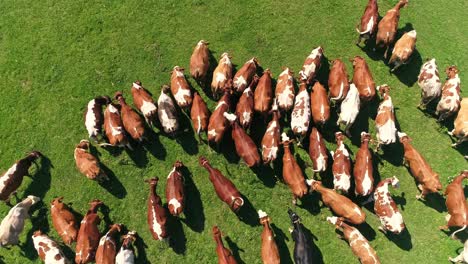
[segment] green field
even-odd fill
[[[112,185],[103,187],[78,173],[73,158],[74,145],[88,136],[83,121],[83,112],[88,101],[98,95],[112,95],[121,89],[131,103],[130,89],[132,82],[138,79],[158,98],[162,84],[168,83],[172,66],[179,65],[188,69],[193,46],[201,39],[209,41],[211,50],[216,60],[225,51],[229,50],[238,69],[247,60],[256,55],[263,69],[270,68],[276,78],[284,65],[298,73],[305,58],[315,46],[322,45],[327,59],[342,58],[347,65],[348,73],[352,73],[350,58],[356,55],[364,56],[368,62],[377,84],[389,83],[400,129],[413,137],[413,144],[440,175],[443,186],[468,165],[462,155],[468,155],[467,143],[454,150],[447,132],[450,122],[440,126],[435,118],[417,109],[421,91],[415,82],[422,62],[427,58],[436,57],[442,79],[445,67],[454,64],[459,67],[462,85],[467,82],[468,56],[466,49],[468,42],[466,13],[468,1],[412,1],[401,13],[400,28],[405,30],[416,29],[418,33],[417,52],[410,65],[404,66],[394,75],[390,75],[380,53],[365,51],[354,45],[358,35],[354,29],[363,12],[367,1],[203,1],[109,1],[51,1],[2,0],[0,4],[0,124],[0,170],[5,171],[28,151],[37,149],[46,155],[32,173],[33,177],[25,179],[17,195],[22,198],[31,193],[42,198],[45,202],[36,207],[21,236],[21,246],[8,250],[0,247],[1,263],[40,263],[30,237],[34,230],[41,229],[58,241],[59,237],[52,226],[48,206],[54,197],[63,196],[78,213],[85,214],[90,200],[100,198],[107,206],[101,226],[103,233],[108,223],[121,223],[140,234],[138,263],[217,263],[211,227],[217,224],[228,239],[227,244],[241,263],[260,263],[261,226],[257,225],[255,211],[261,209],[270,214],[284,263],[292,263],[293,242],[288,231],[290,223],[286,210],[292,206],[288,186],[274,180],[275,172],[281,178],[281,170],[262,169],[257,175],[238,159],[229,140],[223,142],[222,155],[203,145],[197,145],[188,121],[184,121],[187,130],[177,142],[157,132],[152,142],[129,153],[125,152],[114,154],[98,147],[95,151],[112,176]],[[401,189],[391,191],[401,210],[409,232],[399,237],[387,237],[378,231],[379,219],[366,209],[368,225],[360,227],[384,263],[445,263],[462,245],[437,229],[445,223],[446,208],[442,196],[428,196],[426,204],[414,198],[419,192],[408,170],[402,166],[402,146],[396,144],[384,150],[378,172],[381,178],[396,176],[401,180]],[[146,221],[146,203],[149,189],[143,180],[158,175],[161,179],[157,192],[164,197],[165,178],[178,158],[186,165],[188,206],[183,220],[173,225],[173,243],[152,240]],[[325,263],[358,263],[345,241],[338,239],[333,227],[324,220],[332,213],[326,208],[319,208],[317,195],[313,195],[296,209],[304,225],[317,238],[314,242]],[[251,204],[240,221],[216,196],[206,171],[198,165],[198,155],[204,155],[234,183]],[[360,119],[361,128],[368,122],[369,130],[375,138],[374,120],[367,117],[375,113],[377,104],[364,109]],[[313,176],[307,151],[295,147],[294,152],[309,178]],[[324,131],[329,150],[336,150],[331,136],[337,129],[331,126]],[[381,16],[398,1],[378,0]],[[354,156],[359,138],[345,141]],[[2,203],[0,209],[1,219],[7,214],[9,207]],[[323,67],[318,78],[326,81],[327,68]],[[216,105],[202,92],[211,110]],[[65,252],[73,258],[74,245]],[[191,79],[194,89],[201,91],[200,87]]]

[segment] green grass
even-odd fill
[[[232,53],[234,63],[240,66],[252,56],[257,56],[263,68],[270,68],[276,77],[283,66],[290,66],[297,73],[312,48],[323,44],[327,59],[342,58],[352,73],[349,58],[358,55],[366,57],[377,84],[389,83],[400,127],[413,138],[413,144],[440,175],[443,185],[467,165],[460,152],[467,156],[467,148],[457,150],[450,147],[451,139],[435,120],[416,109],[419,99],[419,88],[414,81],[419,70],[418,59],[395,75],[389,75],[387,66],[380,59],[372,60],[354,44],[357,37],[354,27],[362,14],[367,1],[257,1],[147,1],[44,1],[4,0],[0,2],[2,13],[0,21],[0,147],[0,169],[5,170],[28,151],[35,149],[42,151],[48,158],[35,172],[32,179],[26,177],[19,191],[20,198],[30,194],[39,195],[46,202],[36,210],[28,223],[21,237],[22,248],[0,249],[4,263],[40,263],[30,238],[33,230],[41,228],[58,240],[49,216],[49,203],[55,196],[65,196],[65,202],[71,202],[75,210],[84,214],[91,199],[99,198],[109,207],[109,221],[123,224],[139,233],[147,247],[140,259],[155,263],[217,263],[210,227],[217,224],[232,241],[231,247],[244,263],[260,263],[260,235],[262,228],[239,220],[216,196],[206,173],[197,163],[198,155],[206,155],[211,163],[231,179],[256,209],[267,211],[278,229],[277,240],[282,249],[284,263],[291,263],[293,244],[288,231],[290,225],[286,210],[291,204],[290,190],[283,184],[265,185],[255,174],[231,154],[219,155],[204,145],[198,147],[186,132],[183,146],[162,135],[149,148],[155,155],[140,147],[132,157],[124,152],[115,157],[102,149],[97,149],[101,160],[114,174],[120,184],[114,184],[110,192],[78,173],[73,160],[74,145],[87,136],[82,117],[85,104],[95,96],[123,90],[130,102],[129,90],[132,82],[139,79],[155,96],[159,96],[160,86],[169,82],[169,72],[175,64],[188,68],[191,51],[199,39],[207,40],[216,59],[226,50]],[[392,241],[377,230],[380,221],[367,210],[367,237],[384,263],[444,263],[461,245],[436,228],[444,224],[445,208],[441,199],[429,199],[428,205],[416,200],[417,188],[410,174],[401,164],[401,149],[397,146],[387,152],[379,169],[381,177],[399,176],[401,188],[391,192],[396,196],[410,235]],[[459,67],[462,84],[468,82],[466,73],[468,57],[466,51],[468,21],[463,11],[468,9],[468,1],[444,3],[422,0],[412,2],[401,12],[400,29],[410,22],[418,32],[417,48],[422,59],[435,57],[441,71],[453,63]],[[176,159],[181,159],[191,172],[193,184],[190,190],[191,219],[176,225],[177,252],[163,242],[152,240],[146,224],[146,203],[148,188],[142,180],[156,176],[164,179]],[[308,209],[296,208],[304,224],[317,238],[315,242],[326,263],[358,263],[347,244],[336,238],[334,228],[324,220],[332,214],[324,207],[318,213],[310,208],[318,199],[314,196],[309,201]],[[381,1],[379,5],[381,16],[397,1]],[[306,151],[294,149],[306,163],[310,163]],[[0,203],[0,214],[2,219],[10,208]],[[165,184],[163,179],[157,190],[163,197]],[[369,119],[370,132],[375,136],[374,121]],[[348,139],[347,144],[354,153],[357,147]],[[328,142],[329,151],[335,149],[334,142]],[[312,177],[312,169],[306,168],[307,177]],[[265,179],[274,177],[270,174],[260,176]],[[216,103],[208,100],[211,110]]]

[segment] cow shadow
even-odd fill
[[[171,235],[170,234],[169,241],[169,245],[173,250],[176,254],[183,255],[185,255],[186,249],[186,244],[187,240],[181,222],[177,217],[171,216],[170,215],[170,220],[169,231]]]
[[[71,247],[64,244],[62,244],[61,243],[60,248],[65,256],[68,260],[74,260],[76,255],[75,256],[75,252],[70,248]]]
[[[214,58],[214,54],[210,49],[209,54],[209,67],[208,72],[206,77],[204,81],[199,81],[195,80],[204,93],[209,99],[214,101],[215,100],[211,90],[211,82],[213,79],[213,75],[214,71],[218,65],[218,61],[215,56]]]
[[[274,224],[270,224],[271,229],[272,228],[273,232],[275,235],[275,240],[278,247],[279,252],[280,256],[280,263],[293,264],[292,258],[286,243],[285,241],[289,241],[289,239],[284,232],[280,229]]]
[[[119,199],[122,199],[126,197],[127,193],[126,189],[120,181],[115,175],[112,170],[110,170],[107,166],[102,163],[100,163],[100,167],[108,177],[110,179],[107,181],[98,182],[98,183],[101,187],[105,189],[111,194],[115,197]]]
[[[447,212],[447,208],[446,206],[444,197],[439,193],[431,193],[427,195],[426,195],[424,200],[422,200],[422,201],[425,205],[434,209],[438,212],[440,213]]]
[[[238,218],[243,222],[248,225],[253,227],[259,225],[258,214],[257,212],[250,201],[246,196],[242,195],[244,202],[243,206],[242,206],[237,214]]]
[[[323,255],[320,249],[316,244],[315,241],[316,241],[320,240],[307,228],[301,223],[302,224],[300,224],[305,235],[307,240],[310,244],[309,244],[312,251],[312,257],[313,263],[324,263],[323,259]]]
[[[237,263],[242,264],[242,263],[245,264],[245,263],[240,257],[239,251],[240,252],[244,252],[244,250],[240,248],[239,247],[234,241],[233,242],[229,236],[227,236],[224,238],[228,246],[228,247],[231,251],[233,256],[237,261]]]
[[[134,244],[135,250],[136,248],[135,257],[135,263],[150,263],[147,257],[146,250],[148,247],[147,245],[141,237],[142,236],[137,235]]]
[[[139,168],[145,168],[149,161],[147,155],[146,150],[139,144],[135,146],[135,144],[132,144],[133,148],[133,150],[130,150],[126,148],[125,151],[130,159],[132,160],[134,165]]]
[[[180,220],[183,222],[190,228],[194,231],[200,233],[204,230],[205,226],[205,216],[200,192],[197,188],[192,178],[192,174],[186,166],[183,166],[181,172],[184,176],[185,198],[186,207],[185,205],[184,214],[185,218]]]
[[[378,61],[380,60],[384,61],[385,58],[383,57],[384,53],[384,49],[381,49],[376,46],[376,40],[375,36],[377,34],[374,34],[374,36],[367,41],[364,41],[364,45],[357,45],[367,56],[368,57],[374,61]]]
[[[296,206],[307,211],[311,214],[315,216],[319,214],[320,214],[321,210],[319,202],[320,200],[320,194],[317,192],[312,192],[307,195],[304,196]]]
[[[112,224],[114,224],[112,220],[111,222],[110,216],[110,212],[111,210],[106,204],[102,204],[99,210],[102,214],[102,221],[103,221],[105,226],[105,230],[109,230],[108,229]]]
[[[33,195],[43,199],[51,186],[51,169],[54,168],[50,160],[47,156],[43,155],[40,159],[40,164],[38,168],[32,177],[33,181],[26,189],[24,192],[25,196],[24,199],[28,195]]]
[[[369,130],[369,108],[370,108],[367,104],[367,106],[360,110],[353,124],[350,128],[350,131],[349,131],[351,135],[350,139],[352,144],[359,147],[361,144],[361,132],[368,132]]]
[[[155,133],[152,129],[148,129],[147,135],[148,139],[144,145],[144,149],[157,159],[161,160],[165,160],[167,153],[167,152],[164,146],[161,142],[159,138],[159,134]]]
[[[330,69],[330,62],[328,58],[325,54],[325,51],[324,54],[322,56],[320,68],[318,69],[315,80],[320,82],[319,83],[326,87],[328,85],[328,81]]]
[[[222,153],[226,160],[230,163],[235,163],[233,164],[239,163],[240,159],[235,149],[235,145],[231,135],[231,128],[227,128],[224,135],[222,140],[221,141],[220,146],[222,149],[221,153]]]
[[[269,188],[273,188],[276,184],[275,174],[274,169],[270,166],[266,164],[262,165],[261,165],[251,168],[252,172],[256,175],[258,179],[260,179],[265,186]]]
[[[194,133],[191,122],[191,119],[185,114],[184,113],[180,119],[179,119],[181,127],[182,127],[186,128],[176,137],[176,141],[179,143],[186,153],[190,155],[194,155],[198,153],[199,149],[198,148],[198,142],[195,138]]]
[[[31,229],[28,232],[26,236],[26,240],[24,244],[18,244],[25,257],[31,260],[37,259],[38,255],[35,249],[32,237],[35,231],[40,230],[44,233],[49,233],[50,229],[48,221],[48,210],[43,201],[41,201],[31,207],[30,212],[31,217],[30,218],[32,225]]]
[[[404,149],[402,144],[397,140],[397,142],[387,145],[381,145],[381,149],[384,153],[378,153],[376,154],[380,156],[378,157],[385,160],[394,166],[401,166],[403,161],[404,153]]]
[[[357,226],[357,228],[365,238],[369,241],[371,241],[375,239],[376,235],[376,233],[372,227],[366,222],[363,223]]]
[[[411,239],[411,235],[409,231],[407,225],[406,228],[399,234],[395,234],[391,232],[386,232],[385,236],[396,245],[403,250],[408,251],[410,251],[413,247]]]

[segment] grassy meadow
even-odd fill
[[[99,198],[107,205],[100,213],[103,218],[101,229],[104,233],[109,223],[123,223],[128,229],[137,231],[141,238],[137,243],[137,263],[217,263],[211,228],[217,224],[227,238],[225,243],[233,252],[240,263],[260,263],[261,227],[257,222],[256,210],[262,209],[270,215],[283,263],[293,263],[293,242],[288,231],[290,224],[286,208],[292,207],[289,187],[275,180],[275,175],[281,178],[280,161],[274,169],[266,168],[252,171],[236,156],[229,132],[219,154],[206,145],[198,145],[186,116],[182,115],[185,130],[176,142],[155,130],[151,142],[139,147],[133,152],[110,152],[98,147],[94,149],[112,179],[112,183],[103,186],[82,176],[75,167],[73,152],[75,145],[88,136],[83,121],[83,112],[89,100],[98,95],[112,95],[121,89],[131,104],[131,83],[139,78],[156,100],[162,84],[169,83],[172,66],[184,66],[188,77],[189,61],[193,48],[200,39],[208,40],[213,55],[217,60],[224,51],[229,51],[238,70],[250,57],[256,56],[264,69],[270,68],[276,79],[283,66],[291,67],[297,74],[310,51],[321,44],[327,59],[343,58],[350,76],[353,70],[348,59],[358,54],[366,58],[377,85],[388,83],[390,87],[399,127],[413,139],[413,144],[439,174],[444,186],[468,164],[462,156],[468,154],[468,143],[452,149],[452,141],[446,132],[454,125],[449,122],[439,125],[434,117],[417,109],[420,98],[420,90],[416,82],[420,67],[427,58],[436,57],[441,77],[445,79],[444,69],[453,63],[459,67],[462,87],[468,82],[467,19],[468,1],[458,1],[447,3],[426,0],[412,1],[401,13],[400,34],[413,28],[418,31],[417,50],[411,62],[391,76],[382,58],[383,51],[363,50],[355,45],[357,35],[355,28],[365,8],[367,0],[351,1],[218,1],[144,1],[140,0],[54,1],[2,0],[0,4],[0,129],[0,171],[5,171],[28,151],[39,150],[46,155],[33,169],[32,178],[26,177],[18,192],[20,199],[30,194],[41,197],[44,202],[33,208],[32,216],[21,236],[21,244],[10,249],[0,248],[0,263],[40,263],[31,238],[33,231],[40,229],[59,241],[50,218],[50,201],[59,195],[79,213],[84,214],[91,199]],[[402,146],[396,143],[380,152],[377,178],[399,177],[401,188],[391,191],[403,215],[408,231],[399,236],[386,236],[377,230],[381,222],[366,208],[367,224],[358,227],[379,254],[382,263],[444,263],[462,247],[461,243],[451,239],[437,227],[445,224],[446,209],[443,196],[431,195],[423,202],[414,199],[419,192],[413,179],[402,163]],[[169,243],[153,240],[146,224],[146,203],[150,187],[143,180],[157,176],[161,179],[157,190],[165,202],[165,179],[177,158],[186,165],[187,202],[185,215],[171,226],[173,237]],[[306,199],[295,208],[314,240],[316,255],[326,263],[358,263],[346,242],[337,238],[333,226],[325,221],[332,213],[326,208],[320,208],[316,194]],[[240,221],[216,196],[206,171],[197,164],[199,155],[205,155],[212,164],[230,178],[246,198],[247,204]],[[374,117],[378,102],[363,109],[351,139],[345,140],[353,157],[359,145],[359,135],[362,130],[369,130],[375,138]],[[313,176],[310,158],[305,150],[293,147],[298,160],[308,178]],[[332,120],[324,132],[329,150],[336,150],[332,134],[337,130]],[[378,0],[380,16],[398,1]],[[189,79],[194,88],[201,92],[212,111],[216,103],[206,95],[193,79]],[[317,77],[323,84],[327,80],[328,66],[326,59]],[[259,122],[252,136],[259,142],[265,127]],[[0,203],[0,218],[7,214],[9,207]],[[64,247],[67,255],[73,258],[74,244],[71,249]],[[324,183],[330,183],[331,174],[325,174]],[[461,95],[468,96],[465,89]]]

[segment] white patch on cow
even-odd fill
[[[108,238],[108,232],[105,236],[101,237],[101,238],[99,242],[99,246],[103,246]]]
[[[176,94],[174,94],[174,97],[178,104],[180,105],[187,104],[187,99],[186,101],[185,97],[191,97],[191,92],[189,89],[185,89],[180,86],[180,83],[178,88]]]
[[[175,171],[176,171],[176,167],[174,166],[170,172],[167,177],[168,180]]]
[[[346,125],[348,125],[353,124],[359,112],[360,104],[359,92],[358,91],[356,87],[352,82],[350,85],[350,89],[345,99],[342,101],[340,109],[341,109],[340,116],[340,122]]]
[[[176,77],[184,77],[184,71],[183,71],[179,69],[180,67],[178,66],[176,66],[172,69],[175,71],[176,75]]]
[[[324,155],[321,152],[320,154],[316,160],[316,165],[317,169],[313,171],[316,172],[325,171],[327,167],[327,163],[326,163]],[[319,146],[319,150],[320,152],[320,148]]]
[[[222,57],[219,64],[222,64],[231,66],[232,64],[232,63],[229,57],[229,54],[225,52],[226,53],[223,53],[221,57]]]
[[[380,206],[385,207],[391,212],[384,215],[380,215],[379,217],[382,225],[384,229],[392,232],[399,233],[403,230],[403,217],[399,211],[394,211],[391,205],[393,202],[388,190],[388,182],[386,182],[381,186],[376,188],[374,195],[375,203],[378,203]]]
[[[325,112],[324,105],[325,104],[321,104],[320,107],[320,114],[323,116]]]
[[[177,119],[169,118],[168,114],[167,114],[166,110],[162,110],[162,115],[160,116],[160,120],[163,127],[164,127],[165,131],[174,131],[177,126]]]
[[[199,114],[197,117],[197,121],[198,125],[197,134],[200,134],[202,128],[201,121],[201,117]]]
[[[342,98],[344,90],[344,82],[341,82],[340,88],[338,96],[330,98],[333,100],[338,100]]]
[[[144,116],[146,117],[150,115],[157,110],[156,106],[151,102],[143,100],[143,105],[142,103],[141,109],[140,109]]]
[[[339,217],[334,216],[332,217],[326,217],[326,220],[330,223],[334,225],[336,225],[338,218]]]
[[[119,113],[118,109],[111,104],[110,104],[106,107],[108,107],[109,111],[110,112],[114,114],[119,114]]]
[[[417,37],[417,33],[416,30],[412,30],[406,34],[408,35],[408,36],[412,38],[416,38]]]
[[[349,153],[346,148],[344,144],[342,142],[337,149],[337,153],[338,151],[342,151],[341,152],[345,157],[349,157]]]
[[[284,109],[288,108],[292,106],[294,102],[294,94],[291,88],[293,87],[291,85],[287,85],[283,91],[277,95],[277,100],[280,107]]]
[[[179,201],[177,199],[173,198],[168,202],[168,205],[172,205],[174,209],[175,213],[177,210],[177,209],[181,207],[181,205]]]
[[[208,131],[208,135],[215,137],[217,134],[215,129],[210,130]]]
[[[1,194],[4,190],[6,186],[6,183],[10,176],[11,175],[15,173],[17,168],[17,163],[15,163],[7,170],[0,179],[0,192]]]
[[[290,139],[284,131],[281,135],[281,138],[283,142],[286,141],[290,140]]]
[[[153,230],[156,234],[158,238],[158,239],[162,239],[161,237],[162,233],[162,229],[161,225],[157,222],[156,213],[155,209],[153,207],[152,210],[152,228]]]
[[[371,31],[374,25],[374,21],[372,17],[368,22],[366,26],[366,28],[364,32],[360,32],[360,34],[365,34]]]
[[[310,99],[309,94],[307,90],[303,90],[297,95],[295,99],[294,108],[291,114],[291,128],[298,133],[304,133],[308,130],[310,119]]]
[[[60,264],[71,263],[67,260],[55,241],[51,240],[48,236],[44,235],[40,235],[36,236],[32,236],[34,247],[38,253],[41,249],[45,256],[44,263],[49,264]],[[61,257],[57,261],[56,257],[57,255]]]
[[[246,111],[245,110],[242,114],[243,119],[243,123],[245,124],[249,124],[251,120],[251,113],[250,113]]]
[[[436,63],[434,58],[424,63],[421,68],[420,73],[418,77],[418,84],[422,90],[424,98],[432,98],[440,96],[441,92],[442,84],[440,80],[439,74]],[[421,76],[426,72],[427,76]]]
[[[279,77],[286,75],[289,75],[289,68],[285,68],[280,74]],[[278,80],[281,81],[282,81],[282,79]]]
[[[333,181],[335,190],[342,190],[347,192],[349,190],[351,183],[350,179],[350,175],[339,173],[341,174],[334,175],[334,179]],[[338,179],[339,177],[339,181]]]
[[[133,87],[137,89],[141,89],[143,87],[134,82],[133,85]]]
[[[241,75],[242,76],[238,76],[234,81],[234,86],[237,87],[246,86],[247,84],[247,82],[245,78]]]
[[[259,218],[263,218],[268,216],[267,213],[261,210],[258,210],[258,212]]]
[[[215,78],[216,82],[220,83],[225,81],[227,79],[225,74],[220,72],[217,72]]]
[[[96,127],[97,122],[96,117],[94,114],[93,108],[96,106],[96,103],[94,99],[90,101],[87,106],[87,111],[85,119],[85,125],[89,135],[89,137],[94,137],[98,135],[98,130]]]
[[[454,78],[447,80],[442,89],[444,91],[446,90],[453,94],[444,96],[442,92],[442,97],[439,102],[437,106],[437,111],[440,112],[441,110],[445,110],[451,112],[455,111],[458,106],[459,108],[460,96],[457,90],[460,86],[460,80],[458,74],[456,74]],[[451,88],[446,88],[446,87],[450,87]]]
[[[382,124],[376,123],[377,134],[377,138],[378,138],[380,143],[387,145],[387,144],[394,143],[396,140],[396,132],[397,132],[395,124],[393,120],[389,119],[388,119],[386,123]],[[390,113],[393,117],[393,107],[392,100],[390,96],[388,96],[380,105],[378,109],[378,111],[376,119],[377,119],[379,115],[386,114],[388,110]]]
[[[250,94],[249,93],[251,92],[251,88],[249,87],[247,87],[244,91],[243,93],[247,96],[245,97],[250,97]]]
[[[359,207],[356,206],[353,210],[355,212],[360,216],[362,215],[362,213]]]
[[[223,115],[227,120],[231,122],[235,122],[237,118],[237,116],[233,114],[225,112],[224,111]]]
[[[366,170],[363,181],[362,180],[362,185],[364,196],[370,194],[370,193],[372,186],[372,182],[370,178],[368,170]],[[372,166],[372,164],[368,165],[371,166]]]
[[[124,249],[122,246],[121,248],[117,255],[116,254],[115,264],[133,264],[134,262],[135,257],[133,251],[129,249]]]
[[[215,110],[219,108],[224,105],[228,106],[226,105],[228,104],[224,101],[219,101],[215,109]]]

